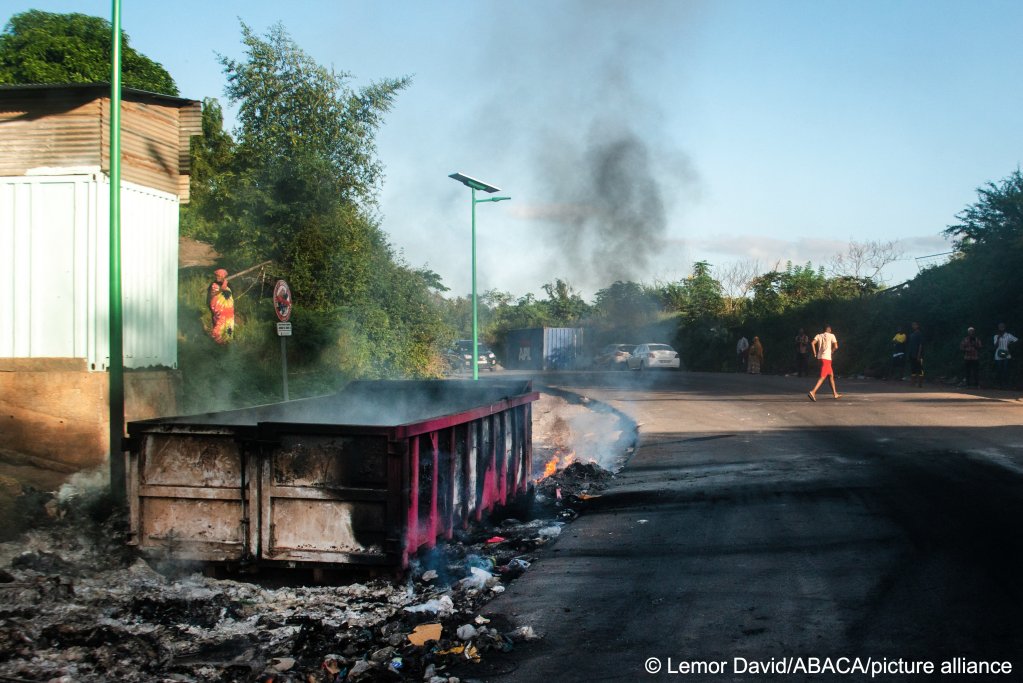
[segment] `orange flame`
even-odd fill
[[[574,451],[566,453],[562,453],[559,449],[545,465],[543,474],[538,481],[551,476],[556,473],[559,469],[563,469],[567,466],[576,461],[577,457]]]
[[[544,472],[541,478],[546,478],[554,474],[557,470],[557,465],[559,460],[559,456],[554,455],[551,460],[546,463],[545,467]]]

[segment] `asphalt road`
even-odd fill
[[[1023,403],[1008,394],[983,396],[867,380],[839,381],[844,397],[836,402],[823,387],[815,404],[804,395],[813,382],[805,378],[668,372],[561,374],[541,381],[603,401],[639,422],[640,447],[614,482],[510,590],[488,605],[487,612],[544,633],[544,640],[458,673],[480,681],[829,680],[1023,680]],[[943,665],[962,669],[970,664],[1010,673],[969,676],[940,673]],[[849,674],[816,673],[813,657]],[[770,675],[780,660],[794,672]]]

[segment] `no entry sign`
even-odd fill
[[[279,280],[275,283],[273,295],[273,302],[276,314],[281,323],[289,321],[292,310],[292,297],[289,285],[283,280]]]

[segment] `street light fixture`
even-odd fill
[[[449,175],[450,178],[457,180],[471,189],[472,225],[472,355],[471,363],[473,372],[473,380],[478,380],[478,360],[479,356],[478,337],[477,290],[476,281],[476,247],[475,210],[476,204],[486,202],[496,202],[510,199],[510,197],[502,196],[477,199],[476,194],[477,190],[492,194],[499,191],[497,187],[457,172]]]

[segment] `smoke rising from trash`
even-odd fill
[[[663,47],[683,37],[692,13],[669,2],[638,6],[612,2],[590,3],[577,2],[542,10],[509,13],[480,63],[502,65],[502,78],[490,101],[474,114],[481,137],[493,137],[497,130],[505,143],[500,160],[515,156],[513,164],[485,164],[496,170],[522,169],[501,187],[515,187],[515,197],[505,210],[520,224],[528,221],[529,250],[523,253],[524,262],[496,264],[520,270],[524,278],[559,276],[590,294],[618,280],[649,280],[668,233],[668,222],[682,196],[692,192],[697,180],[691,163],[664,122],[665,93],[644,91],[645,83],[659,83]],[[523,281],[524,288],[538,288],[541,282]],[[509,111],[508,102],[514,101],[514,115]]]

